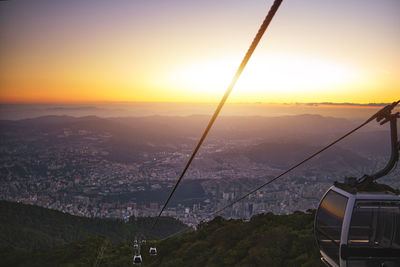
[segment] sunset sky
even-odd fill
[[[12,1],[0,2],[0,103],[78,103],[102,101],[195,102],[215,102],[219,101],[273,1],[204,0],[200,1],[176,0],[74,1]],[[392,102],[400,98],[400,0],[284,0],[281,6],[230,97],[231,102],[257,102],[278,103],[309,102],[340,102],[369,103]]]

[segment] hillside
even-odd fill
[[[127,223],[120,220],[80,217],[36,206],[22,204],[4,201],[0,201],[0,245],[6,247],[10,247],[30,250],[33,249],[47,249],[61,246],[68,243],[91,237],[103,236],[108,238],[113,243],[129,240],[131,240],[136,236],[142,235],[146,236],[153,222],[154,218],[143,217],[135,218],[131,217]],[[187,227],[181,222],[169,217],[162,217],[157,226],[152,232],[152,236],[156,238],[163,238]]]
[[[306,156],[311,155],[322,148],[321,147],[298,143],[261,143],[250,147],[233,149],[229,151],[225,151],[218,153],[214,153],[210,158],[218,162],[230,160],[231,161],[239,161],[244,159],[250,162],[258,163],[280,169],[286,169],[303,160]],[[306,163],[303,167],[303,169],[310,168],[321,170],[328,170],[333,172],[337,170],[339,165],[343,168],[360,169],[364,166],[368,166],[372,162],[366,158],[352,151],[339,147],[334,147],[319,156],[311,163]]]
[[[236,220],[228,220],[218,217],[211,221],[200,225],[198,230],[187,233],[179,237],[172,237],[158,242],[149,240],[142,248],[143,266],[158,266],[162,267],[173,266],[305,266],[323,266],[319,260],[319,254],[312,231],[314,214],[308,213],[296,212],[290,215],[275,215],[271,213],[254,216],[250,221]],[[1,266],[95,266],[96,261],[99,266],[132,266],[133,248],[130,241],[110,242],[109,238],[102,236],[97,236],[70,243],[50,249],[42,250],[28,250],[2,245],[0,256],[2,260]],[[148,254],[149,246],[156,244],[158,251],[158,256],[152,258]],[[113,236],[114,228],[108,228],[102,235]]]
[[[158,244],[159,256],[147,259],[146,266],[253,266],[323,266],[319,259],[319,252],[316,246],[313,233],[313,225],[314,213],[308,213],[296,212],[290,215],[274,215],[270,213],[255,216],[248,222],[241,220],[228,220],[218,217],[212,221],[201,225],[197,231],[186,234],[179,238],[170,238]]]

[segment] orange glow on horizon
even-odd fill
[[[81,73],[77,74],[66,71],[46,78],[47,72],[43,70],[31,74],[22,83],[16,76],[10,75],[2,82],[3,87],[8,89],[1,91],[0,102],[89,102],[108,101],[117,102],[121,101],[162,102],[217,102],[223,94],[235,70],[235,62],[231,59],[217,61],[213,60],[207,61],[191,62],[153,73],[156,78],[149,76],[143,76],[145,80],[138,81],[128,73],[125,74],[111,70],[107,75],[101,75],[101,70],[90,70],[84,69]],[[380,83],[388,87],[384,94],[378,89],[380,84],[377,80],[383,77],[372,77],[360,71],[355,67],[348,67],[335,62],[303,57],[258,56],[251,61],[240,78],[228,101],[236,103],[267,102],[280,103],[309,102],[364,103],[385,103],[394,101],[397,96],[398,81],[384,81]]]
[[[73,103],[134,101],[145,102],[196,102],[201,103],[218,102],[224,93],[268,8],[263,2],[246,5],[240,2],[231,3],[229,11],[223,3],[210,2],[178,1],[167,6],[163,1],[145,2],[129,1],[118,5],[109,3],[94,4],[58,3],[46,3],[45,9],[28,2],[18,3],[9,2],[0,3],[2,41],[0,45],[0,103]],[[369,0],[364,10],[359,10],[358,5],[350,3],[345,11],[337,4],[328,5],[315,1],[307,6],[300,1],[292,1],[283,5],[253,55],[228,100],[232,103],[320,103],[324,102],[347,103],[385,103],[392,102],[400,97],[400,51],[397,46],[400,42],[398,22],[400,3],[385,1],[379,4]],[[343,18],[334,24],[328,23],[339,15]],[[370,21],[371,13],[382,19]]]

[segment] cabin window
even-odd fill
[[[325,196],[321,203],[317,213],[316,222],[316,234],[319,245],[322,251],[338,264],[339,264],[339,251],[341,235],[342,225],[347,204],[348,198],[336,192],[331,190]]]
[[[357,201],[354,208],[349,233],[348,245],[352,247],[365,247],[388,248],[400,248],[400,202],[382,201]]]

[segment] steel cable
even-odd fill
[[[207,135],[215,121],[232,90],[244,69],[254,51],[275,14],[281,4],[282,0],[275,0],[268,13],[246,53],[233,78],[215,111],[203,133],[193,152],[190,157],[177,181],[159,213],[150,230],[150,233],[154,227],[157,223],[167,205],[172,197],[190,165],[196,155]]]

